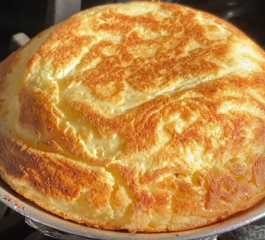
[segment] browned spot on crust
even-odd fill
[[[104,182],[105,176],[101,170],[90,170],[82,168],[81,166],[68,161],[63,158],[47,155],[49,154],[41,155],[38,151],[27,148],[23,143],[13,140],[9,140],[2,136],[1,135],[0,164],[5,170],[11,176],[22,180],[26,178],[28,179],[31,186],[37,191],[46,196],[52,197],[56,199],[67,199],[72,200],[79,197],[80,194],[88,188],[91,192],[91,197],[89,201],[95,204],[99,207],[107,204],[110,197],[111,187]],[[18,153],[20,153],[20,157],[18,157]]]
[[[18,200],[15,200],[15,205],[16,207],[21,209],[23,210],[27,209],[22,205],[21,204]]]
[[[56,66],[56,70],[59,70],[64,67],[71,63],[71,61],[80,56],[84,48],[88,47],[91,43],[94,38],[91,36],[83,36],[79,37],[77,32],[80,25],[81,21],[77,19],[71,19],[61,25],[48,36],[42,44],[38,51],[32,56],[27,65],[28,69],[33,69],[37,64],[41,64],[46,61],[50,62],[50,64],[54,64]],[[62,45],[59,43],[63,43]]]
[[[24,90],[21,90],[19,98],[20,104],[19,122],[22,128],[30,129],[31,133],[37,136],[42,134],[44,130],[45,124],[43,120],[40,116],[45,115],[48,110],[47,109],[47,101],[43,100],[44,98],[40,92],[31,93],[23,89]]]
[[[232,175],[225,174],[221,172],[216,171],[211,174],[208,175],[207,178],[209,186],[209,201],[207,205],[205,206],[208,208],[220,209],[221,210],[227,208],[228,212],[232,210],[230,208],[234,207],[242,202],[249,200],[249,197],[253,194],[252,190],[252,186],[249,184],[237,181],[236,180]],[[238,202],[233,206],[228,207],[230,202],[234,202],[237,199]]]
[[[6,194],[5,199],[10,202],[11,200],[12,202],[12,198],[8,195],[7,196]]]

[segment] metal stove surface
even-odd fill
[[[67,18],[74,13],[81,9],[85,9],[100,4],[118,2],[127,2],[131,0],[41,0],[43,1],[27,0],[22,1],[18,0],[2,1],[0,3],[0,62],[10,53],[28,40],[27,36],[30,38],[34,36],[39,32],[50,26]],[[213,13],[235,25],[248,35],[262,47],[265,49],[265,0],[163,0],[169,2],[175,2]],[[33,225],[36,224],[14,211],[10,209],[0,202],[0,240],[47,240],[56,238],[59,239],[73,239],[77,240],[82,239],[77,237],[71,238],[63,233],[59,236],[53,234],[53,229],[48,229],[43,226]],[[265,239],[265,219],[260,219],[252,224],[234,231],[207,239],[230,240],[252,240]],[[23,32],[23,34],[15,35],[19,32]]]
[[[10,209],[0,202],[0,239],[3,240],[45,240],[54,239],[52,238],[47,236],[31,227],[26,224],[24,216],[21,215],[14,211]]]

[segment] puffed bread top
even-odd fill
[[[265,55],[259,47],[233,26],[209,14],[179,5],[159,2],[134,2],[125,4],[102,5],[76,14],[69,19],[43,32],[0,64],[0,176],[16,191],[45,209],[76,222],[99,228],[118,230],[125,229],[131,232],[154,232],[187,230],[219,221],[250,207],[265,197]]]

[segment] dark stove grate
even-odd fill
[[[36,230],[26,225],[24,216],[21,215],[10,209],[0,202],[0,239],[3,240],[48,240],[53,239]]]

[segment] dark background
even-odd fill
[[[0,0],[0,62],[9,54],[9,44],[11,36],[19,32],[23,32],[31,38],[46,28],[48,27],[45,23],[47,11],[47,7],[49,0]],[[108,1],[100,0],[82,0],[82,9],[83,9],[100,4],[103,4]]]

